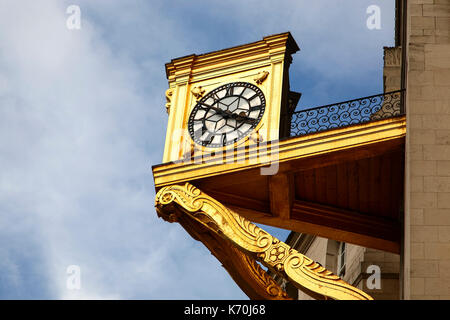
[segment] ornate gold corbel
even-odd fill
[[[260,131],[255,131],[257,132],[253,132],[250,136],[249,139],[254,143],[260,143],[264,141],[264,140],[263,136],[258,132]]]
[[[263,83],[266,79],[268,77],[269,73],[268,71],[262,71],[258,73],[254,79],[255,82],[259,85]]]
[[[171,88],[170,88],[165,91],[166,101],[165,108],[166,106],[166,111],[169,115],[170,114],[171,102],[172,97],[173,93],[173,89]]]
[[[197,101],[201,99],[203,96],[205,92],[205,89],[204,89],[200,86],[196,87],[194,87],[191,91],[194,96],[195,97]]]
[[[292,300],[287,294],[269,274],[253,259],[229,243],[194,219],[185,214],[180,214],[177,218],[177,222],[181,224],[184,229],[195,239],[202,242],[221,263],[236,283],[250,299],[259,300]]]
[[[325,299],[330,298],[340,300],[373,300],[370,296],[362,291],[348,284],[340,278],[320,265],[271,235],[246,219],[226,207],[191,184],[187,183],[183,185],[173,185],[161,188],[156,196],[155,204],[158,215],[169,222],[180,222],[193,237],[204,242],[207,247],[211,243],[199,236],[198,227],[193,227],[192,222],[213,234],[215,241],[223,246],[231,246],[240,251],[252,260],[257,260],[277,274],[290,281],[299,289],[319,299]],[[255,281],[254,279],[241,277],[241,282]],[[191,221],[190,227],[187,221]],[[239,257],[236,253],[233,257]],[[246,285],[240,284],[241,288]],[[269,294],[266,298],[271,299]]]

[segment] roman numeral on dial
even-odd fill
[[[204,127],[202,127],[198,129],[194,132],[194,136],[199,139],[204,135],[207,130],[206,127],[202,126]]]
[[[224,95],[228,96],[232,96],[234,93],[234,86],[230,85],[226,88],[226,94]]]
[[[209,110],[211,106],[203,102],[198,102],[199,108],[203,110]]]
[[[250,101],[257,97],[258,95],[256,92],[254,95],[247,99]]]
[[[220,101],[220,98],[217,94],[216,92],[215,92],[211,94],[211,97],[214,101],[215,104],[219,99]]]
[[[204,133],[199,139],[199,140],[208,143],[206,144],[210,144],[214,138],[214,134],[213,134],[210,132],[209,131],[206,135],[206,137]]]

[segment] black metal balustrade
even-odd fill
[[[291,119],[291,136],[298,136],[336,128],[344,127],[356,124],[384,119],[404,115],[403,90],[395,91],[366,97],[304,110],[293,112]]]

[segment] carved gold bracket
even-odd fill
[[[258,132],[260,131],[257,131],[253,132],[250,136],[250,140],[254,143],[260,143],[264,141],[264,140],[263,136]]]
[[[262,71],[258,73],[254,79],[255,82],[259,85],[263,83],[266,79],[268,77],[269,73],[268,71]]]
[[[191,91],[194,96],[195,97],[197,101],[201,99],[203,96],[205,92],[205,89],[200,86],[196,86],[198,87],[194,87]]]
[[[178,222],[196,239],[203,242],[224,265],[232,277],[251,299],[287,299],[286,293],[257,265],[257,261],[291,282],[299,289],[319,299],[356,300],[373,300],[370,296],[358,289],[348,284],[316,262],[305,256],[223,205],[197,188],[187,182],[183,185],[173,185],[161,188],[156,196],[155,204],[158,215],[169,222]],[[238,266],[245,266],[241,271]]]
[[[223,239],[215,233],[211,231],[201,223],[192,218],[188,215],[182,213],[176,219],[190,235],[195,239],[202,242],[221,263],[241,289],[246,293],[249,298],[256,300],[290,300],[289,296],[277,283],[273,278],[266,273],[256,261]]]
[[[166,101],[165,108],[166,106],[166,111],[169,115],[170,114],[171,102],[172,97],[173,93],[173,89],[171,88],[170,88],[165,91]]]

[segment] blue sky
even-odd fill
[[[153,206],[154,193],[151,166],[161,162],[167,118],[164,93],[168,86],[163,65],[174,58],[194,53],[199,54],[259,40],[266,35],[290,31],[301,48],[291,67],[291,89],[303,93],[299,107],[311,107],[374,94],[382,92],[382,47],[394,45],[394,0],[240,1],[168,1],[121,0],[49,1],[2,0],[0,4],[0,168],[0,299],[247,299],[205,247],[189,237],[180,226],[158,219]],[[368,30],[366,8],[373,3],[381,7],[381,30]],[[81,30],[66,29],[67,7],[73,4],[81,8]],[[81,290],[68,290],[66,269],[69,265],[78,265],[81,270]],[[289,232],[267,228],[283,240]]]

